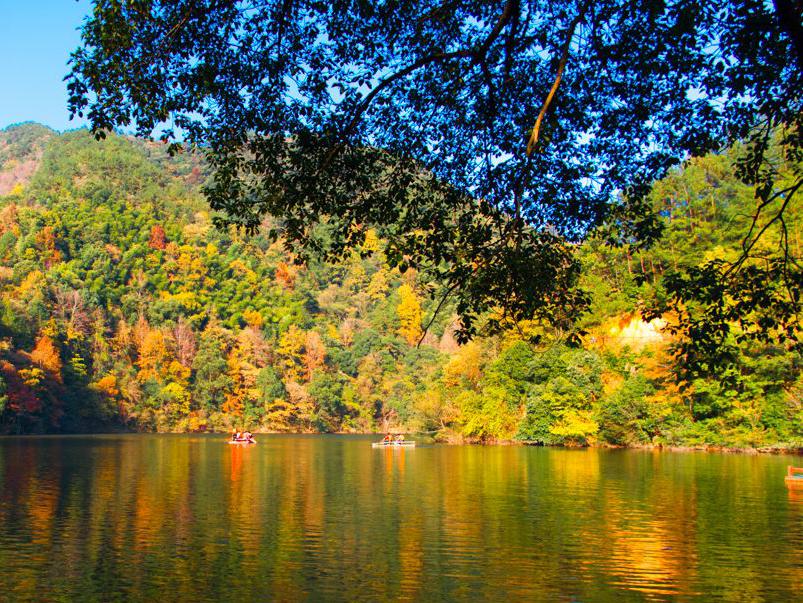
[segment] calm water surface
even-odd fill
[[[255,447],[230,446],[219,436],[124,436],[0,438],[0,600],[142,600],[146,601],[249,600],[583,601],[678,600],[793,601],[803,593],[803,495],[788,492],[783,481],[786,464],[801,464],[800,458],[636,451],[572,450],[514,447],[429,446],[410,450],[372,450],[368,438],[339,436],[262,436]]]

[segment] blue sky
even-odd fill
[[[67,62],[70,52],[78,46],[80,38],[79,28],[90,9],[90,0],[0,0],[0,128],[22,121],[37,121],[58,130],[70,129],[84,125],[84,121],[68,120],[66,83],[61,80],[68,71]]]

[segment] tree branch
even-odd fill
[[[563,46],[555,80],[539,113],[527,144],[526,153],[529,157],[532,153],[538,140],[542,121],[561,82],[564,69],[567,62],[572,40],[576,29],[583,18],[588,5],[582,7],[579,13],[572,22],[569,28],[566,39]]]
[[[470,58],[476,63],[482,62],[489,49],[514,14],[514,11],[518,12],[519,2],[515,0],[508,0],[495,26],[479,47],[475,49],[467,49],[445,53],[434,53],[421,58],[404,68],[383,79],[377,86],[370,91],[360,104],[351,120],[341,134],[344,139],[349,136],[370,104],[379,92],[396,81],[431,63],[455,59]]]
[[[782,220],[783,214],[795,194],[803,185],[803,179],[800,179],[793,185],[776,193],[760,204],[760,205],[753,217],[753,221],[749,232],[742,243],[742,254],[730,267],[726,272],[726,275],[736,270],[747,260],[752,249],[772,224],[779,220]],[[761,229],[755,237],[750,238],[763,208],[776,199],[785,194],[786,195],[780,208],[776,213]]]
[[[518,0],[508,0],[494,28],[490,33],[482,44],[477,50],[475,54],[478,60],[486,55],[488,50],[514,14],[518,14],[519,4]]]
[[[434,311],[432,316],[423,330],[421,337],[415,347],[420,347],[434,321],[438,315],[443,305],[454,290],[462,281],[457,280],[447,290],[441,299]]]

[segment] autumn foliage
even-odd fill
[[[38,339],[35,346],[30,355],[31,361],[49,373],[52,378],[59,382],[63,381],[61,373],[62,367],[62,363],[59,352],[50,336],[43,334]]]
[[[148,245],[151,249],[160,250],[165,250],[167,242],[166,238],[166,234],[163,227],[158,224],[151,227],[150,237]]]
[[[218,229],[196,192],[157,163],[171,161],[178,173],[191,174],[193,155],[170,159],[143,154],[137,142],[113,136],[99,144],[84,132],[55,137],[38,177],[24,192],[30,203],[15,197],[0,197],[0,433],[126,429],[148,431],[194,431],[238,429],[315,432],[327,431],[424,430],[450,441],[493,441],[512,438],[545,444],[582,445],[598,442],[620,445],[716,442],[749,445],[795,441],[801,409],[800,358],[772,347],[745,347],[734,336],[730,387],[704,375],[682,389],[675,378],[681,365],[662,323],[643,320],[636,306],[661,293],[662,276],[672,270],[740,249],[735,232],[755,198],[733,179],[726,157],[703,158],[657,186],[656,206],[668,217],[664,242],[648,252],[612,248],[594,238],[576,250],[585,267],[583,285],[593,296],[593,310],[579,326],[586,334],[580,347],[566,345],[566,333],[535,321],[458,346],[454,334],[459,324],[449,298],[435,314],[443,294],[411,269],[402,274],[386,262],[384,241],[368,228],[363,245],[334,265],[311,260],[297,266],[280,245],[264,235]],[[788,226],[790,252],[800,253],[800,219],[792,212]]]

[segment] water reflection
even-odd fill
[[[179,600],[254,598],[261,600],[604,600],[729,599],[759,601],[793,600],[803,585],[803,501],[783,486],[786,458],[625,451],[563,450],[510,447],[423,447],[413,450],[371,449],[366,438],[284,436],[262,437],[258,446],[231,446],[216,437],[167,436],[112,436],[85,438],[1,439],[0,453],[0,600]]]

